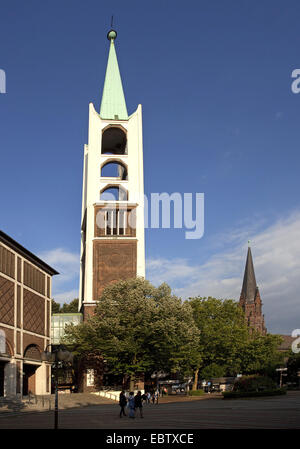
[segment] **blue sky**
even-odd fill
[[[128,110],[131,114],[140,102],[143,106],[145,192],[205,192],[205,234],[201,240],[184,240],[184,230],[146,230],[147,277],[155,283],[165,280],[183,297],[191,295],[213,295],[238,299],[242,282],[247,242],[251,238],[257,279],[264,305],[267,326],[270,331],[289,333],[300,326],[300,301],[298,291],[300,268],[300,211],[299,188],[300,95],[291,92],[291,71],[300,67],[299,2],[227,0],[195,1],[108,2],[67,0],[50,2],[2,0],[0,22],[0,68],[6,71],[8,93],[0,95],[1,205],[0,228],[32,251],[41,255],[63,274],[54,281],[54,296],[59,300],[69,299],[76,293],[78,282],[83,144],[87,142],[89,101],[99,110],[108,53],[107,30],[113,13],[118,34],[116,45]]]

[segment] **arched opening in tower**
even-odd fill
[[[127,154],[127,137],[125,132],[121,128],[115,127],[110,127],[105,129],[102,135],[102,144],[101,153],[103,154],[122,155]]]
[[[127,201],[128,199],[128,193],[126,189],[125,189],[121,186],[109,186],[107,187],[101,191],[100,196],[100,200],[103,201]]]
[[[103,165],[101,169],[101,177],[105,177],[116,178],[116,179],[124,181],[128,180],[128,174],[126,165],[118,161],[109,161]]]

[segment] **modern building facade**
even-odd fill
[[[262,303],[258,287],[256,281],[253,262],[251,250],[249,245],[248,250],[247,257],[244,275],[242,288],[239,303],[243,310],[244,311],[247,324],[250,328],[264,335],[268,332],[265,326],[264,316],[262,313]]]
[[[0,230],[0,396],[19,396],[26,395],[30,392],[34,394],[45,394],[50,393],[51,373],[50,364],[41,361],[41,353],[50,342],[51,310],[51,296],[52,276],[59,273],[3,232]]]
[[[63,338],[65,334],[65,327],[70,324],[77,325],[82,322],[82,313],[53,313],[51,320],[51,342],[53,345],[57,345],[61,343]]]
[[[128,115],[115,48],[116,32],[112,30],[107,34],[110,46],[100,112],[96,111],[93,104],[89,104],[89,119],[88,142],[84,149],[83,189],[81,237],[81,264],[79,306],[85,318],[92,314],[105,286],[116,281],[145,275],[144,214],[143,146],[142,137],[142,108],[140,104],[134,114]]]

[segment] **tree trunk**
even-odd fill
[[[127,374],[123,375],[122,382],[122,389],[125,390],[126,390],[127,376],[125,375]]]
[[[197,390],[198,382],[199,369],[196,369],[196,370],[194,374],[194,380],[192,388],[193,391]]]
[[[134,391],[135,378],[134,376],[130,376],[130,391]]]

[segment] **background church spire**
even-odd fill
[[[246,302],[253,302],[255,298],[256,292],[257,287],[252,256],[250,244],[250,241],[248,241],[248,250],[246,263],[243,282],[242,288],[242,292],[241,292],[244,296]]]

